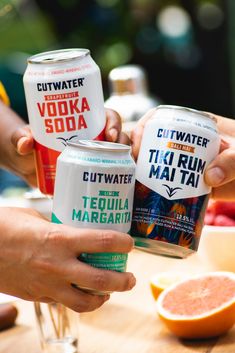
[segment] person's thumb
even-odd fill
[[[21,127],[16,130],[12,135],[11,137],[11,141],[17,152],[18,153],[21,155],[26,155],[32,152],[33,150],[34,144],[34,140],[30,129],[29,126],[25,125],[24,127]]]

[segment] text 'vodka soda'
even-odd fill
[[[172,106],[159,106],[145,126],[137,164],[135,192],[131,233],[136,239],[136,245],[141,248],[154,253],[175,257],[183,258],[197,250],[202,229],[205,211],[211,189],[204,181],[204,174],[208,165],[218,153],[220,144],[220,139],[217,132],[216,121],[210,114],[187,108]]]
[[[104,140],[105,115],[103,94],[100,71],[98,67],[91,57],[88,49],[66,49],[42,53],[33,56],[28,59],[28,66],[24,75],[24,86],[29,120],[35,142],[37,173],[39,187],[42,193],[46,194],[53,195],[56,166],[56,162],[58,155],[62,152],[68,141],[73,141],[77,139],[85,139]]]

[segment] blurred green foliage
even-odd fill
[[[13,106],[23,112],[14,102],[22,100],[22,92],[20,99],[18,92],[22,91],[22,77],[26,64],[26,56],[34,53],[61,48],[77,47],[90,49],[92,56],[101,69],[105,96],[108,95],[107,77],[110,70],[118,66],[130,63],[137,64],[144,67],[147,72],[151,93],[161,97],[164,103],[190,106],[195,108],[214,111],[220,114],[227,115],[231,112],[231,89],[227,34],[227,0],[50,0],[0,0],[0,74],[12,97]],[[18,55],[11,56],[13,52],[27,53],[25,57]],[[13,80],[18,88],[12,93]],[[183,29],[180,34],[179,28]]]
[[[48,20],[45,14],[41,13],[35,5],[34,2],[27,2],[19,0],[0,0],[0,37],[1,57],[13,52],[20,51],[28,53],[33,53],[47,48],[55,42],[55,37]]]

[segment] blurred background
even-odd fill
[[[141,66],[145,70],[151,95],[158,97],[166,104],[172,104],[186,106],[201,110],[211,111],[215,113],[233,118],[235,111],[235,43],[234,39],[235,31],[235,0],[225,0],[90,0],[0,0],[0,79],[3,83],[9,95],[12,107],[27,121],[27,115],[22,81],[22,77],[26,67],[26,60],[28,56],[42,51],[73,47],[82,47],[89,48],[94,59],[101,69],[105,99],[109,98],[110,92],[108,82],[108,75],[112,69],[121,65],[136,64]]]

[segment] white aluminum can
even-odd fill
[[[205,211],[211,189],[204,181],[204,174],[208,165],[219,152],[220,138],[217,131],[216,120],[211,114],[183,107],[162,105],[156,108],[152,117],[145,126],[137,163],[135,191],[131,235],[135,238],[137,247],[150,252],[171,257],[182,258],[186,257],[197,250],[204,220]]]
[[[83,140],[76,143],[68,143],[68,145],[59,157],[57,163],[57,168],[53,206],[52,221],[55,223],[61,223],[80,228],[111,229],[126,233],[130,232],[135,180],[135,163],[132,158],[130,152],[130,146],[115,143],[96,141],[89,141]],[[95,267],[123,272],[126,268],[127,254],[108,253],[86,254],[79,255],[81,260]]]
[[[35,142],[37,173],[39,187],[42,193],[46,194],[53,195],[56,166],[56,161],[58,156],[64,149],[68,141],[73,141],[76,139],[81,139],[104,140],[105,117],[104,102],[100,70],[97,65],[91,57],[88,49],[64,49],[54,51],[41,53],[33,56],[28,59],[28,65],[23,79],[29,120]]]

